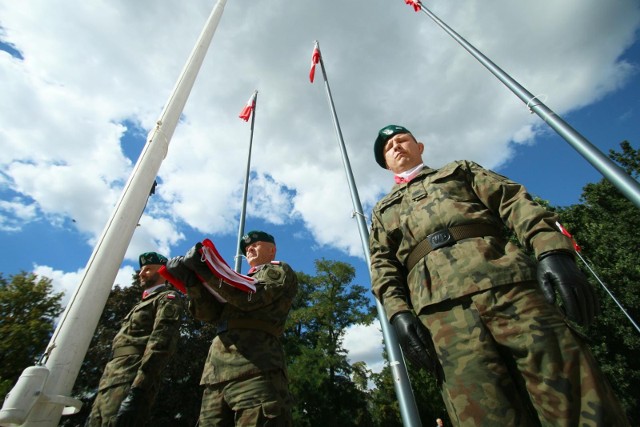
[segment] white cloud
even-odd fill
[[[35,265],[32,272],[40,277],[45,277],[52,280],[53,293],[64,293],[61,303],[62,307],[66,307],[83,278],[85,269],[83,268],[73,272],[65,272],[53,268],[49,266],[39,265]],[[113,285],[130,286],[132,282],[132,277],[135,271],[131,266],[125,266],[119,270]]]
[[[159,172],[159,186],[135,234],[127,258],[151,246],[167,253],[185,238],[186,226],[203,234],[233,234],[237,229],[250,127],[236,116],[254,89],[259,90],[252,158],[254,181],[248,199],[253,215],[274,224],[302,223],[317,243],[361,257],[362,247],[352,216],[353,208],[320,73],[312,86],[307,77],[313,40],[319,40],[347,150],[362,203],[368,210],[388,186],[389,176],[373,162],[371,147],[377,129],[391,122],[406,124],[426,145],[425,162],[435,167],[464,157],[494,168],[511,158],[515,143],[533,143],[542,123],[513,94],[423,14],[415,14],[405,5],[376,0],[364,7],[358,1],[294,2],[282,0],[256,0],[250,5],[229,1]],[[205,0],[153,2],[116,1],[94,5],[72,0],[59,4],[44,0],[0,3],[2,39],[20,51],[24,61],[0,51],[0,165],[3,171],[0,188],[23,205],[25,223],[39,214],[52,223],[69,217],[91,245],[99,235],[133,167],[125,152],[136,158],[136,148],[123,142],[125,120],[151,130],[163,107],[213,4]],[[632,42],[640,22],[640,10],[634,0],[605,3],[595,0],[539,1],[522,4],[506,0],[490,0],[478,5],[470,0],[458,3],[435,1],[432,10],[534,94],[547,94],[549,106],[561,114],[589,104],[622,86],[637,69],[618,58]],[[4,229],[20,228],[20,222],[1,220]]]
[[[345,333],[343,341],[343,346],[348,352],[348,359],[351,364],[360,361],[364,361],[372,372],[377,373],[381,372],[385,362],[382,356],[383,349],[382,334],[377,321],[370,325],[355,325],[348,328]]]

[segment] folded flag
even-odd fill
[[[255,283],[258,281],[252,277],[243,275],[234,271],[222,258],[211,240],[205,239],[202,243],[202,247],[201,249],[204,261],[214,275],[226,283],[248,293],[256,293]]]

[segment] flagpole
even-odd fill
[[[84,274],[57,326],[43,357],[38,365],[26,369],[7,397],[0,412],[0,425],[21,424],[25,426],[57,426],[61,416],[76,413],[80,408],[81,402],[69,396],[116,276],[145,205],[159,168],[168,151],[169,143],[223,12],[226,0],[218,0],[212,11],[155,127],[149,134],[147,141],[118,202],[100,237],[86,266]]]
[[[421,422],[400,348],[397,338],[387,319],[384,307],[377,298],[375,298],[377,311],[388,356],[395,390],[399,402],[399,406],[404,426],[422,426]],[[371,279],[369,244],[369,233],[353,175],[331,93],[322,55],[319,53],[318,57],[324,79],[325,87],[336,133],[349,186],[354,210],[353,214],[356,218],[364,254]],[[315,47],[320,52],[319,45],[316,40]]]
[[[241,240],[244,234],[244,227],[245,223],[248,186],[250,174],[250,170],[252,149],[252,144],[254,132],[254,127],[257,104],[257,98],[258,92],[256,89],[250,101],[253,105],[252,110],[250,135],[248,155],[246,169],[243,193],[243,200],[238,235],[238,241],[235,262],[235,271],[240,274],[243,256],[241,248]]]
[[[632,324],[636,330],[640,333],[640,327],[627,312],[622,305],[615,297],[605,284],[596,273],[592,267],[582,255],[580,252],[576,252],[577,255],[593,276],[599,283],[616,304],[619,308]]]
[[[585,257],[582,256],[580,247],[576,241],[570,233],[556,220],[556,225],[560,232],[571,240],[574,247],[575,252],[580,259],[590,272],[616,304],[627,318],[631,322],[638,332],[640,332],[640,328],[630,315],[627,312],[621,304],[615,297],[611,291],[607,287],[597,274]]]
[[[632,178],[621,168],[601,152],[590,142],[543,103],[538,96],[534,96],[473,46],[442,21],[418,0],[405,0],[406,4],[413,6],[416,11],[420,9],[438,25],[443,29],[493,74],[526,104],[529,109],[540,117],[589,162],[624,195],[638,207],[640,207],[640,184]]]

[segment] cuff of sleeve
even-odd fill
[[[536,259],[539,259],[541,255],[548,252],[557,251],[567,252],[573,256],[575,252],[573,245],[570,239],[558,232],[549,232],[545,233],[538,233],[531,242],[531,245],[534,251]]]

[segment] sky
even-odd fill
[[[308,79],[313,43],[318,40],[358,194],[368,223],[372,207],[393,185],[392,174],[376,165],[371,149],[378,130],[391,123],[405,125],[425,145],[424,162],[434,168],[459,159],[472,160],[525,185],[531,193],[561,207],[579,203],[583,186],[601,179],[599,172],[475,59],[423,13],[416,13],[401,0],[297,0],[229,0],[158,173],[158,184],[133,235],[115,283],[127,286],[137,266],[138,253],[154,250],[169,256],[182,255],[197,242],[209,237],[232,267],[234,263],[251,126],[237,117],[254,90],[258,90],[245,230],[262,229],[276,236],[277,257],[303,273],[315,274],[315,259],[345,261],[356,268],[354,283],[369,287],[370,280],[323,79],[319,67],[313,85]],[[52,279],[55,291],[65,291],[66,302],[82,278],[84,269],[143,148],[146,137],[155,124],[216,1],[204,0],[18,1],[0,0],[0,271],[5,278],[26,270]],[[635,0],[541,0],[522,2],[507,0],[429,0],[426,6],[605,154],[625,139],[638,148],[640,139],[640,4]],[[364,359],[375,372],[382,366],[381,336],[377,322],[368,327],[356,326],[347,332],[344,342],[352,362]]]

